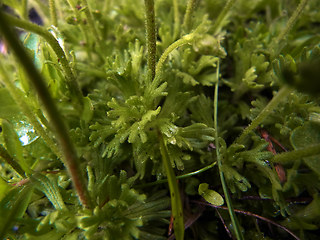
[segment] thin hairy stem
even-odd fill
[[[214,34],[215,34],[220,30],[221,26],[222,23],[225,18],[229,12],[233,5],[236,1],[237,0],[228,0],[228,1],[222,11],[217,18],[214,24],[212,29]]]
[[[57,17],[55,2],[55,0],[49,0],[50,16],[52,26],[53,25],[57,27],[58,26]]]
[[[178,0],[173,0],[174,17],[174,41],[180,34],[180,20],[179,11]]]
[[[309,146],[304,148],[282,153],[276,155],[272,158],[272,162],[281,163],[291,162],[294,160],[306,157],[314,156],[320,154],[320,144],[315,144],[317,145]]]
[[[69,89],[77,98],[78,102],[82,104],[83,98],[83,96],[77,83],[66,56],[64,52],[56,38],[48,31],[42,27],[27,21],[22,20],[12,16],[8,14],[3,13],[4,17],[3,15],[4,22],[12,24],[12,25],[37,34],[44,38],[54,51],[58,58],[64,71]]]
[[[218,100],[219,70],[220,63],[218,60],[217,67],[216,76],[217,82],[215,86],[214,105],[214,121],[216,149],[217,159],[217,166],[218,164],[220,178],[228,209],[232,224],[234,228],[235,234],[238,240],[240,240],[244,239],[238,221],[234,212],[233,206],[231,200],[228,190],[228,189],[224,176],[220,151],[220,147],[218,131]]]
[[[22,8],[21,8],[22,10],[21,17],[26,20],[28,20],[28,0],[22,0],[21,5],[22,3]]]
[[[155,82],[159,82],[161,77],[163,67],[166,60],[170,53],[179,47],[180,47],[186,44],[190,43],[195,40],[195,38],[200,31],[202,31],[203,25],[204,24],[206,24],[206,22],[204,22],[198,26],[195,30],[190,33],[185,35],[178,40],[173,43],[170,46],[169,45],[161,56],[157,63],[155,71]]]
[[[184,16],[183,26],[186,32],[189,32],[191,30],[192,24],[191,25],[192,20],[192,16],[197,5],[197,1],[199,0],[189,0],[187,4],[186,12]]]
[[[66,0],[69,5],[72,9],[77,21],[80,21],[79,23],[78,26],[83,36],[84,36],[86,46],[87,45],[89,45],[89,40],[88,33],[84,28],[84,24],[82,20],[81,22],[80,20],[81,18],[79,10],[76,5],[74,1],[75,0]],[[92,60],[92,55],[91,51],[87,46],[86,49],[89,61],[90,60]]]
[[[98,44],[100,48],[100,51],[97,52],[99,52],[104,49],[104,45],[101,38],[96,26],[95,21],[94,23],[94,18],[93,18],[91,10],[88,4],[87,0],[82,0],[83,5],[84,9],[84,12],[87,18],[90,30],[92,31],[92,33],[96,38]]]
[[[154,80],[151,85],[148,86],[149,87],[151,86],[151,88],[156,86],[157,85],[161,82],[162,70],[165,62],[170,53],[179,47],[192,42],[200,31],[201,31],[204,24],[206,24],[206,22],[204,22],[198,26],[192,33],[185,35],[181,38],[170,45],[170,47],[169,45],[161,56],[157,63],[155,71],[155,75]],[[147,88],[147,96],[150,96],[150,92]]]
[[[151,81],[155,78],[156,54],[156,34],[155,19],[154,4],[154,0],[145,0],[145,4],[146,24],[146,34],[147,50],[148,54],[147,55],[148,73],[149,77],[147,78],[151,80]]]
[[[281,41],[286,40],[287,37],[289,33],[299,18],[303,10],[308,2],[308,0],[301,0],[300,4],[298,6],[288,21],[284,30],[280,32],[280,33],[276,39],[275,37],[275,39],[271,45],[271,50],[276,49],[275,53],[273,54],[276,56],[280,53],[285,44],[280,44]]]
[[[80,200],[83,205],[87,207],[91,205],[84,178],[81,170],[79,160],[77,156],[75,148],[71,140],[63,120],[50,94],[43,78],[35,67],[31,59],[12,29],[9,25],[7,19],[0,10],[0,22],[7,22],[7,24],[0,24],[0,31],[11,49],[23,67],[35,89],[47,112],[50,122],[54,129],[63,154],[63,160],[70,174]]]
[[[157,64],[155,72],[156,73],[155,77],[155,81],[158,82],[161,75],[163,66],[168,56],[171,52],[177,48],[189,43],[193,41],[195,34],[195,32],[192,32],[192,33],[185,35],[180,39],[176,41],[169,46],[167,48],[163,54],[161,56]]]
[[[251,123],[247,128],[245,128],[241,135],[237,138],[235,142],[238,143],[243,143],[244,140],[247,135],[252,131],[257,128],[272,111],[276,108],[278,104],[286,98],[292,91],[288,86],[285,86],[280,89],[280,90],[273,98],[268,104],[259,114]]]
[[[37,13],[38,13],[44,24],[45,25],[51,24],[50,23],[50,18],[49,20],[50,14],[50,10],[48,4],[43,2],[42,0],[29,0],[31,7],[34,8]]]

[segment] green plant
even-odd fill
[[[188,0],[103,1],[83,0],[47,1],[3,0],[0,13],[0,26],[2,53],[0,57],[0,124],[1,128],[0,143],[0,238],[13,239],[168,239],[167,233],[173,231],[169,239],[222,239],[227,235],[239,239],[275,239],[293,237],[297,239],[316,239],[319,232],[320,146],[319,65],[320,61],[319,30],[320,14],[317,10],[317,0],[286,1],[254,0],[202,1]],[[274,145],[268,137],[261,136],[259,130],[263,129],[286,148],[287,153]],[[39,15],[43,25],[34,24],[27,18],[31,9]],[[267,222],[274,225],[272,231],[265,226]]]

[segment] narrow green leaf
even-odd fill
[[[31,175],[31,180],[35,183],[35,187],[37,188],[45,194],[49,200],[57,210],[61,210],[66,208],[58,187],[56,181],[49,178],[39,173],[38,173]]]
[[[226,145],[224,141],[219,141],[219,136],[218,132],[219,131],[215,131],[215,139],[216,147],[217,161],[219,170],[220,178],[224,194],[225,194],[226,201],[230,217],[234,228],[235,234],[238,240],[240,240],[244,239],[243,235],[240,229],[240,226],[236,217],[228,190],[224,175],[222,162],[222,158],[221,153],[226,146],[223,145]],[[219,81],[215,86],[214,107],[214,128],[217,130],[218,128],[218,105]],[[216,74],[217,74],[217,79],[219,79],[220,64],[219,60],[218,62]],[[220,148],[220,144],[221,146],[221,151]],[[231,1],[227,2],[230,3]]]
[[[172,214],[174,221],[174,230],[175,236],[177,240],[183,240],[184,238],[184,228],[183,211],[181,199],[179,190],[176,177],[173,170],[168,152],[168,151],[163,138],[161,134],[159,137],[160,145],[160,149],[164,165],[168,179],[169,188],[170,190],[171,200]]]
[[[26,239],[31,240],[44,240],[42,239],[49,240],[61,240],[63,236],[70,236],[68,235],[67,235],[63,232],[57,232],[57,230],[55,229],[47,233],[43,234],[39,236],[35,236],[28,234]],[[76,238],[67,237],[69,238],[64,238],[62,239],[67,239],[69,240],[74,239]]]
[[[30,50],[30,52],[33,52],[34,56],[33,55],[33,60],[36,67],[38,69],[41,71],[42,66],[44,62],[44,59],[41,58],[41,55],[39,49],[40,42],[40,38],[39,35],[32,33],[27,33],[23,42],[24,46]]]

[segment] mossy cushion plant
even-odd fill
[[[1,51],[0,60],[0,160],[0,239],[44,239],[48,240],[111,239],[318,239],[320,222],[320,108],[319,104],[320,48],[320,13],[318,0],[223,0],[207,1],[185,0],[122,0],[114,1],[74,0],[54,1],[2,0],[0,15]],[[38,23],[33,23],[29,18],[31,11],[38,16]]]

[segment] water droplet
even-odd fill
[[[35,141],[40,136],[37,136],[34,129],[32,125],[27,122],[23,120],[21,120],[14,123],[14,124],[16,132],[18,135],[19,139],[21,142],[23,146],[27,145]]]
[[[174,138],[172,138],[168,141],[172,144],[175,145],[176,143],[176,139]]]
[[[54,37],[58,42],[61,48],[65,51],[64,44],[64,39],[63,39],[61,34],[55,26],[51,25],[51,29],[50,27],[49,31]]]

